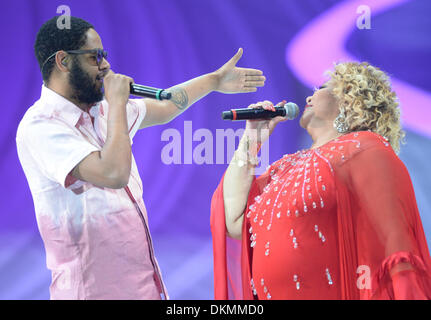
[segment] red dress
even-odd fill
[[[226,236],[223,195],[223,178],[214,194],[211,207],[211,228],[213,236],[215,286],[215,299],[431,299],[431,261],[410,178],[406,168],[383,137],[369,131],[361,131],[347,134],[331,141],[319,148],[300,151],[294,154],[285,156],[271,165],[265,173],[253,181],[244,215],[242,241],[231,239]]]

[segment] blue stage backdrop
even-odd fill
[[[431,52],[431,2],[427,0],[375,0],[347,1],[325,0],[128,0],[121,1],[105,0],[70,1],[15,0],[0,2],[0,68],[1,72],[0,163],[1,190],[0,199],[0,299],[48,299],[51,276],[45,265],[45,252],[38,231],[31,194],[17,156],[15,137],[18,124],[26,110],[39,98],[42,81],[33,48],[36,32],[45,21],[56,15],[59,5],[69,6],[72,15],[92,22],[101,37],[113,70],[133,77],[137,83],[164,88],[217,69],[242,47],[245,53],[237,65],[261,69],[267,78],[266,85],[255,93],[231,95],[212,93],[169,124],[141,130],[135,137],[133,150],[143,182],[143,190],[156,252],[171,299],[213,299],[212,250],[209,221],[211,196],[228,164],[227,142],[218,139],[217,133],[240,129],[245,124],[221,121],[221,112],[229,108],[245,107],[257,101],[270,100],[275,103],[284,99],[298,103],[302,111],[306,98],[322,80],[323,71],[332,67],[332,62],[347,60],[368,61],[388,72],[400,97],[404,125],[407,132],[407,143],[399,153],[412,178],[423,223],[429,244],[431,239],[431,199],[427,193],[431,188],[431,173],[428,162],[431,157],[431,102],[430,62]],[[309,146],[311,140],[296,121],[288,121],[277,127],[269,142],[269,161],[273,162],[283,155]],[[182,156],[179,164],[166,164],[162,152],[173,139],[171,132],[177,132],[181,138],[175,144]]]

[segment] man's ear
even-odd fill
[[[68,65],[69,59],[66,52],[59,50],[61,51],[58,51],[55,57],[55,59],[56,65],[59,70],[63,72],[68,72],[69,70]]]

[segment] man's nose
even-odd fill
[[[310,96],[306,98],[306,102],[308,105],[311,104],[311,96]]]
[[[108,71],[110,69],[110,65],[108,61],[104,58],[103,57],[102,63],[100,65],[99,70],[104,70]]]

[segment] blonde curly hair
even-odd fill
[[[400,148],[400,143],[404,143],[405,132],[401,129],[399,103],[396,94],[392,90],[388,75],[384,72],[366,62],[359,63],[355,62],[346,62],[334,64],[334,70],[325,72],[331,78],[327,83],[331,88],[333,93],[339,100],[339,108],[345,112],[346,122],[350,131],[369,130],[387,138],[393,149],[398,155]]]

